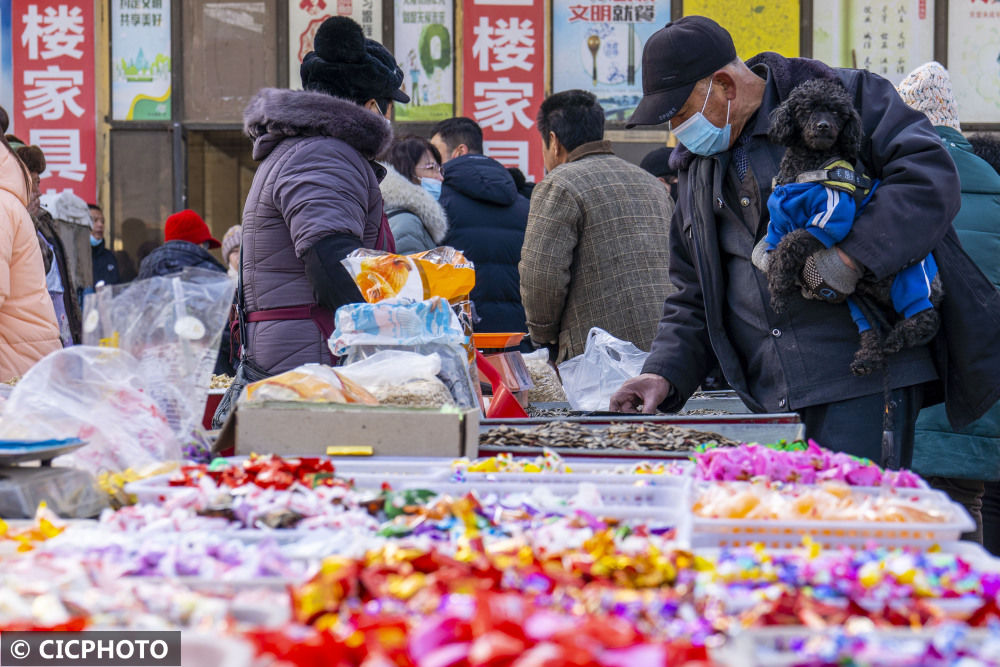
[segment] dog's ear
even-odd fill
[[[860,152],[862,137],[862,129],[860,116],[853,106],[848,106],[849,113],[837,141],[841,144],[841,152],[845,158],[853,161]]]
[[[772,111],[770,118],[770,126],[768,134],[769,139],[774,143],[787,146],[792,144],[793,140],[799,131],[797,122],[787,100]]]

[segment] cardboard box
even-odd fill
[[[476,457],[478,453],[479,429],[479,410],[444,412],[438,409],[406,408],[391,406],[369,406],[323,403],[262,401],[240,404],[233,410],[220,433],[216,446],[217,451],[234,448],[237,455],[273,453],[284,455],[325,455],[329,447],[351,447],[373,456],[421,456]]]

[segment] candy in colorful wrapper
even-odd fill
[[[48,508],[45,502],[41,502],[36,510],[33,524],[27,527],[14,529],[6,522],[0,519],[0,541],[10,541],[16,544],[16,551],[21,552],[31,551],[40,543],[58,536],[65,530],[65,524],[52,512]]]
[[[203,464],[183,466],[169,481],[169,486],[197,486],[201,478],[209,477],[220,486],[235,487],[251,484],[264,488],[287,489],[297,483],[309,488],[320,486],[339,486],[350,489],[350,481],[335,477],[335,466],[331,460],[317,457],[306,457],[286,458],[276,455],[261,455],[251,454],[249,458],[240,463],[221,463],[225,459],[217,459],[207,466]]]
[[[829,481],[841,482],[852,486],[914,488],[923,486],[922,480],[912,472],[883,470],[869,460],[827,450],[810,440],[806,446],[776,449],[772,446],[745,444],[738,447],[706,449],[694,455],[697,478],[706,481],[745,481],[756,480],[816,484]]]
[[[452,462],[454,472],[453,481],[465,481],[464,473],[571,473],[576,472],[558,453],[546,447],[542,455],[533,458],[515,457],[508,453],[502,453],[495,456],[477,460],[459,459]],[[675,464],[656,462],[643,461],[626,465],[608,465],[595,473],[603,474],[683,474],[683,469]]]

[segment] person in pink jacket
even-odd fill
[[[48,354],[62,347],[52,301],[47,291],[42,258],[34,226],[26,208],[31,188],[27,170],[6,141],[0,135],[0,216],[0,383],[22,375],[36,362]]]

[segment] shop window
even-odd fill
[[[187,134],[188,163],[188,206],[200,214],[209,226],[214,237],[221,240],[228,228],[241,222],[243,206],[257,167],[251,156],[251,142],[239,131],[216,131],[204,132],[192,131]]]
[[[243,110],[251,98],[260,88],[278,85],[278,0],[262,0],[254,2],[218,2],[201,0],[183,3],[183,95],[184,121],[191,122],[241,123]]]

